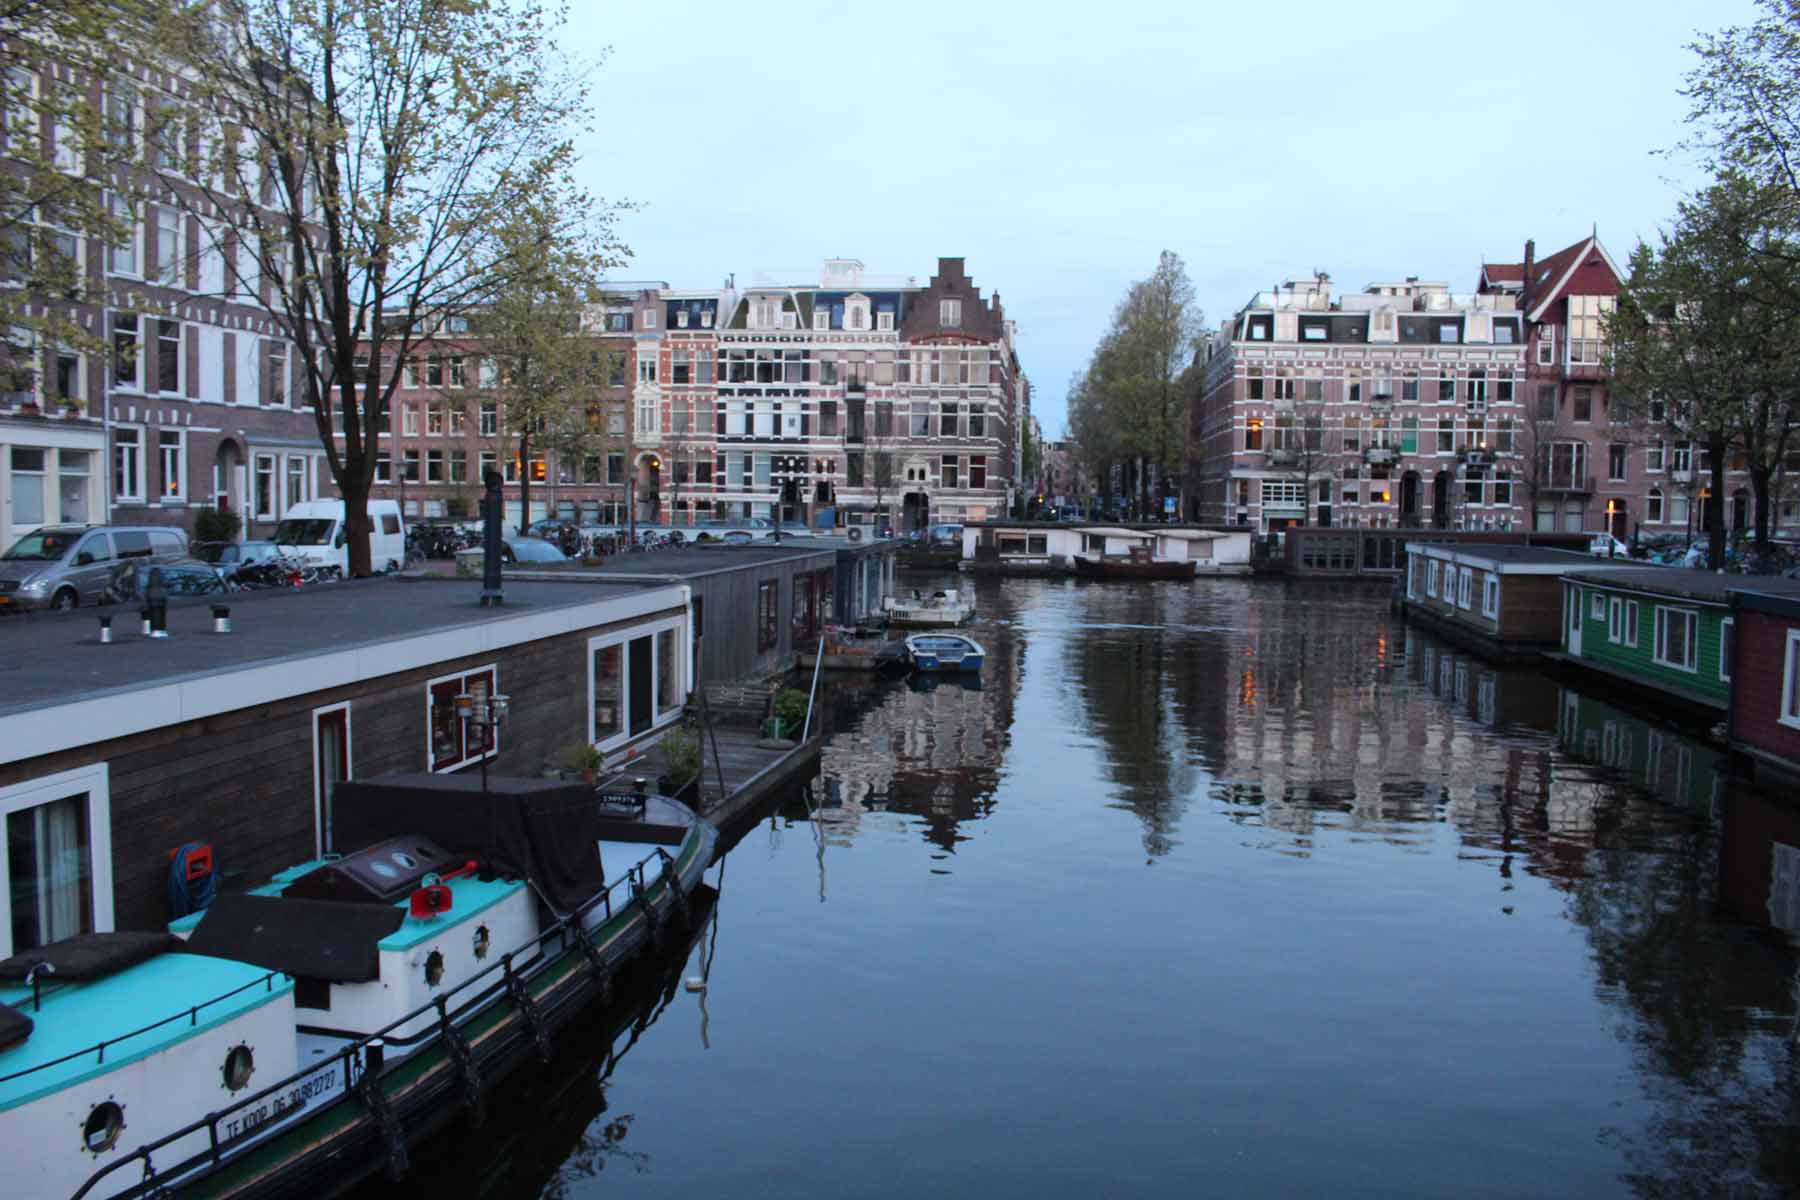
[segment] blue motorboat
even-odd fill
[[[905,639],[907,657],[914,670],[924,672],[979,672],[985,656],[984,648],[971,638],[958,634],[914,634]]]

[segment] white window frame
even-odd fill
[[[1730,668],[1730,652],[1735,649],[1735,620],[1731,618],[1724,618],[1720,626],[1718,676],[1720,681],[1730,683],[1732,679]]]
[[[425,770],[433,774],[449,774],[481,761],[498,757],[502,744],[502,728],[494,728],[494,749],[471,755],[466,753],[468,744],[467,731],[463,730],[465,756],[457,762],[442,766],[436,765],[432,740],[433,691],[440,685],[454,681],[461,681],[477,674],[492,673],[492,694],[501,694],[497,660],[486,664],[447,674],[428,680],[425,686],[424,706],[425,724],[424,730]]]
[[[1605,619],[1607,613],[1606,598],[1602,593],[1596,591],[1591,594],[1590,619],[1601,620]]]
[[[1426,595],[1430,598],[1437,598],[1439,590],[1440,563],[1434,559],[1427,559],[1426,580]]]
[[[585,731],[591,744],[607,752],[657,732],[678,720],[682,710],[681,703],[665,710],[659,707],[660,682],[655,637],[658,632],[673,631],[677,639],[679,669],[683,675],[680,692],[684,697],[692,685],[692,639],[680,635],[687,619],[682,616],[673,616],[588,639],[586,665],[587,677]],[[594,657],[599,650],[614,644],[625,646],[632,641],[646,636],[651,638],[651,722],[649,728],[641,731],[629,729],[629,702],[631,689],[629,649],[621,649],[621,698],[624,709],[621,715],[622,731],[603,741],[594,741],[593,715],[596,697]]]
[[[1653,650],[1653,662],[1658,665],[1692,674],[1697,673],[1698,659],[1698,637],[1699,615],[1697,610],[1671,606],[1657,605],[1655,612],[1655,640]],[[1676,616],[1691,621],[1691,629],[1687,644],[1688,652],[1693,660],[1692,664],[1673,661],[1666,657],[1667,631],[1669,621]]]
[[[1464,566],[1458,569],[1457,594],[1457,606],[1465,611],[1470,609],[1472,601],[1472,586],[1473,572],[1470,567]]]
[[[1636,649],[1639,645],[1639,602],[1634,600],[1627,600],[1625,604],[1624,627],[1625,644]]]
[[[1609,643],[1616,644],[1622,644],[1624,621],[1624,600],[1614,597],[1609,600],[1607,617],[1608,623],[1607,635]]]
[[[940,303],[940,314],[939,325],[944,328],[960,328],[962,324],[962,304],[960,298],[941,298]]]
[[[187,437],[186,430],[181,428],[159,427],[157,433],[159,503],[183,506],[187,501],[187,483],[185,474],[188,461]],[[166,489],[169,473],[166,457],[172,445],[177,491],[171,493]],[[165,434],[175,433],[175,441],[170,445],[164,445]]]
[[[1483,616],[1497,621],[1499,617],[1500,576],[1490,573],[1484,576],[1483,584],[1482,611]]]
[[[141,503],[146,497],[145,479],[146,427],[140,424],[120,423],[113,426],[113,436],[108,447],[108,485],[114,492],[113,499],[117,501]],[[118,479],[117,463],[122,447],[115,436],[122,432],[129,432],[135,435],[135,441],[132,445],[131,475],[136,487],[129,492],[120,491],[114,486]]]
[[[153,221],[158,231],[157,245],[157,263],[146,265],[146,275],[158,283],[164,286],[185,288],[186,282],[184,267],[185,247],[185,222],[180,207],[152,202],[146,217],[147,223]],[[163,263],[164,245],[162,218],[163,214],[173,214],[174,252],[167,264]]]
[[[1777,715],[1778,723],[1788,727],[1800,729],[1800,629],[1788,629],[1785,641],[1783,681],[1781,695],[1781,707]]]
[[[84,791],[88,797],[87,823],[90,901],[94,932],[111,932],[114,927],[114,908],[108,765],[100,762],[0,789],[0,820],[18,811],[31,809]],[[11,940],[11,885],[8,853],[0,852],[0,955],[10,957],[14,951]],[[4,824],[0,824],[0,851],[4,850]]]
[[[351,702],[347,701],[312,709],[312,757],[311,770],[314,782],[315,856],[322,858],[327,851],[327,831],[324,826],[324,806],[323,781],[319,772],[319,741],[318,734],[320,718],[341,711],[344,715],[345,734],[343,750],[346,779],[354,779],[353,756],[353,716]]]
[[[830,327],[830,313],[828,308],[821,307],[815,310],[813,326],[814,331],[828,331]]]

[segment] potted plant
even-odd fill
[[[678,797],[697,782],[701,765],[701,744],[697,731],[684,723],[673,728],[662,738],[660,745],[664,769],[659,781],[659,791],[666,795]]]
[[[594,784],[605,765],[606,754],[598,746],[584,740],[571,743],[564,751],[563,762],[568,770],[577,774],[584,783]]]
[[[799,688],[783,688],[777,695],[774,702],[775,732],[776,737],[792,739],[801,732],[808,708],[808,694]]]

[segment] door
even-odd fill
[[[102,532],[92,532],[82,539],[70,560],[76,585],[81,601],[85,604],[98,603],[109,582],[113,564],[109,536]],[[80,558],[84,554],[89,556],[90,561],[84,564]]]
[[[1582,654],[1581,639],[1583,621],[1581,588],[1571,586],[1565,588],[1565,600],[1567,607],[1567,650],[1570,655],[1578,657]]]
[[[649,730],[652,723],[652,637],[641,637],[630,641],[628,652],[628,693],[629,733],[635,737]]]
[[[320,857],[335,850],[332,838],[332,798],[335,785],[350,778],[351,762],[349,704],[342,704],[315,711],[314,747],[315,753],[315,848]]]
[[[1420,478],[1416,471],[1407,471],[1401,476],[1399,493],[1400,503],[1400,515],[1402,527],[1417,525],[1419,511],[1419,490]]]
[[[1451,481],[1449,472],[1441,471],[1434,478],[1432,492],[1433,526],[1439,529],[1447,529],[1449,525],[1449,496]]]

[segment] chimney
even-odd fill
[[[1532,288],[1535,265],[1535,240],[1528,239],[1524,245],[1523,262],[1523,279],[1520,297],[1520,311],[1529,312],[1529,299]]]

